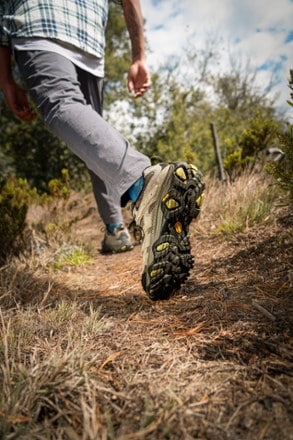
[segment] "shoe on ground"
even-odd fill
[[[143,261],[142,286],[151,300],[161,300],[168,299],[181,285],[188,278],[190,270],[193,266],[193,258],[190,253],[189,225],[193,219],[197,217],[200,211],[200,204],[205,184],[201,181],[202,175],[194,165],[185,163],[175,163],[167,164],[162,163],[148,167],[144,172],[144,186],[141,194],[133,209],[135,223],[142,228],[143,236],[142,249]]]
[[[132,250],[133,246],[129,232],[125,225],[122,224],[115,228],[112,234],[106,230],[102,243],[101,252],[105,254],[114,253],[118,253]]]

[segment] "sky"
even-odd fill
[[[291,98],[288,86],[289,70],[293,68],[293,0],[141,0],[141,4],[143,15],[146,21],[145,33],[149,46],[147,57],[150,68],[155,69],[165,62],[170,62],[183,53],[187,47],[193,47],[198,51],[205,50],[207,46],[207,41],[214,41],[213,46],[219,56],[218,62],[215,68],[224,71],[230,65],[229,60],[230,55],[237,58],[244,65],[248,60],[251,71],[257,71],[256,81],[260,90],[267,91],[267,87],[272,79],[273,83],[272,91],[268,92],[268,97],[276,96],[276,106],[287,113],[291,111],[286,101]],[[195,59],[194,70],[197,67]]]

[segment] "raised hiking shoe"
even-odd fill
[[[127,228],[124,224],[120,224],[117,228],[114,229],[113,234],[106,230],[102,243],[101,253],[118,253],[128,251],[133,249],[133,244],[132,244],[130,235]]]
[[[142,248],[143,258],[142,284],[145,291],[152,300],[159,300],[168,299],[173,292],[186,280],[193,265],[193,258],[190,253],[189,223],[199,215],[201,198],[204,188],[204,184],[201,179],[202,175],[194,165],[185,163],[179,163],[165,164],[161,163],[146,169],[144,173],[145,183],[142,192],[133,209],[135,223],[142,228],[143,236]]]

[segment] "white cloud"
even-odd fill
[[[275,86],[273,92],[281,94],[276,104],[287,108],[286,101],[289,97],[288,81],[289,69],[293,67],[293,41],[285,43],[290,31],[292,32],[293,4],[292,0],[220,0],[207,0],[203,1],[195,0],[183,0],[179,1],[171,0],[141,0],[143,14],[146,20],[146,36],[150,46],[149,63],[151,67],[156,67],[169,57],[178,56],[190,40],[194,42],[194,47],[198,49],[204,49],[208,36],[218,36],[219,49],[222,62],[219,68],[223,69],[228,57],[228,50],[240,57],[245,57],[250,60],[251,67],[255,69],[261,66],[267,66],[267,70],[263,69],[259,72],[258,77],[260,86],[266,87],[273,71],[278,66],[278,74],[279,82]]]

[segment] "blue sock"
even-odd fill
[[[121,223],[115,223],[107,224],[106,227],[107,231],[112,234],[113,234],[115,229],[117,228],[122,224],[124,223],[119,222]]]
[[[136,202],[142,190],[144,183],[144,177],[142,176],[129,188],[128,193],[128,195],[130,199],[132,202]]]

